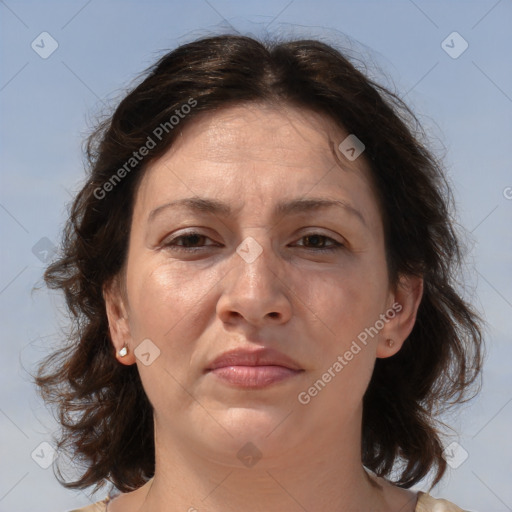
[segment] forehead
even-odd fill
[[[148,166],[137,194],[135,216],[143,215],[161,203],[182,197],[197,196],[224,199],[240,207],[250,198],[251,206],[262,207],[283,197],[299,197],[329,193],[330,197],[358,203],[358,209],[369,210],[377,206],[372,189],[369,167],[362,157],[350,162],[339,151],[338,146],[349,134],[325,116],[309,111],[287,106],[276,107],[265,104],[245,104],[203,114],[186,126],[171,148],[161,157]],[[369,217],[375,217],[375,212],[366,211]]]
[[[208,112],[203,114],[188,125],[164,158],[169,158],[178,153],[189,157],[226,163],[252,161],[276,161],[283,165],[296,166],[300,167],[304,162],[304,156],[319,163],[333,163],[333,150],[348,134],[330,119],[310,110],[300,109],[285,105],[277,105],[254,103],[249,103],[225,108],[216,112]]]

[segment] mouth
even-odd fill
[[[275,366],[230,366],[217,368],[210,371],[210,373],[224,381],[235,386],[245,388],[260,389],[293,377],[301,373],[304,370],[293,370],[287,367]]]
[[[205,371],[229,385],[249,389],[259,389],[288,380],[300,374],[305,371],[293,359],[273,349],[248,350],[238,349],[223,354],[212,362]]]

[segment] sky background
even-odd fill
[[[157,1],[0,1],[0,153],[0,309],[2,333],[0,367],[0,512],[62,512],[104,497],[102,492],[94,496],[60,487],[52,472],[49,445],[56,424],[36,394],[29,373],[59,338],[61,300],[57,293],[32,289],[40,284],[45,262],[59,242],[68,203],[84,178],[81,144],[98,114],[122,94],[136,76],[165,51],[194,38],[236,30],[244,34],[313,37],[344,46],[367,62],[372,76],[395,89],[418,114],[438,155],[443,156],[458,208],[458,222],[467,232],[468,264],[465,280],[467,296],[485,316],[488,353],[480,396],[450,419],[459,433],[453,466],[432,494],[450,499],[467,510],[489,512],[512,511],[512,376],[511,372],[512,292],[512,174],[511,170],[512,112],[512,1],[382,1],[284,0],[237,2],[225,0]],[[426,488],[427,480],[415,488]]]

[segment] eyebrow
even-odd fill
[[[366,220],[360,211],[344,201],[324,198],[302,198],[282,202],[277,204],[272,215],[276,217],[316,211],[333,207],[340,208],[359,219],[367,227]],[[171,209],[186,209],[192,211],[227,217],[235,215],[240,209],[234,211],[230,205],[215,199],[196,197],[190,197],[169,202],[158,207],[151,211],[148,217],[148,224],[164,210]]]

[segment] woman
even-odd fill
[[[449,193],[439,164],[420,142],[413,114],[396,96],[368,79],[335,49],[314,40],[263,44],[248,37],[220,36],[191,42],[165,55],[89,139],[90,177],[74,201],[64,236],[64,256],[45,271],[49,287],[63,290],[76,325],[66,349],[54,354],[41,366],[37,381],[45,400],[58,405],[62,430],[58,449],[72,453],[82,470],[66,487],[81,488],[111,482],[121,493],[83,510],[117,512],[302,510],[399,511],[462,510],[455,505],[408,489],[433,471],[434,486],[447,469],[436,415],[444,408],[467,400],[480,372],[482,343],[479,319],[454,288],[454,273],[460,260],[458,241],[450,220]]]

